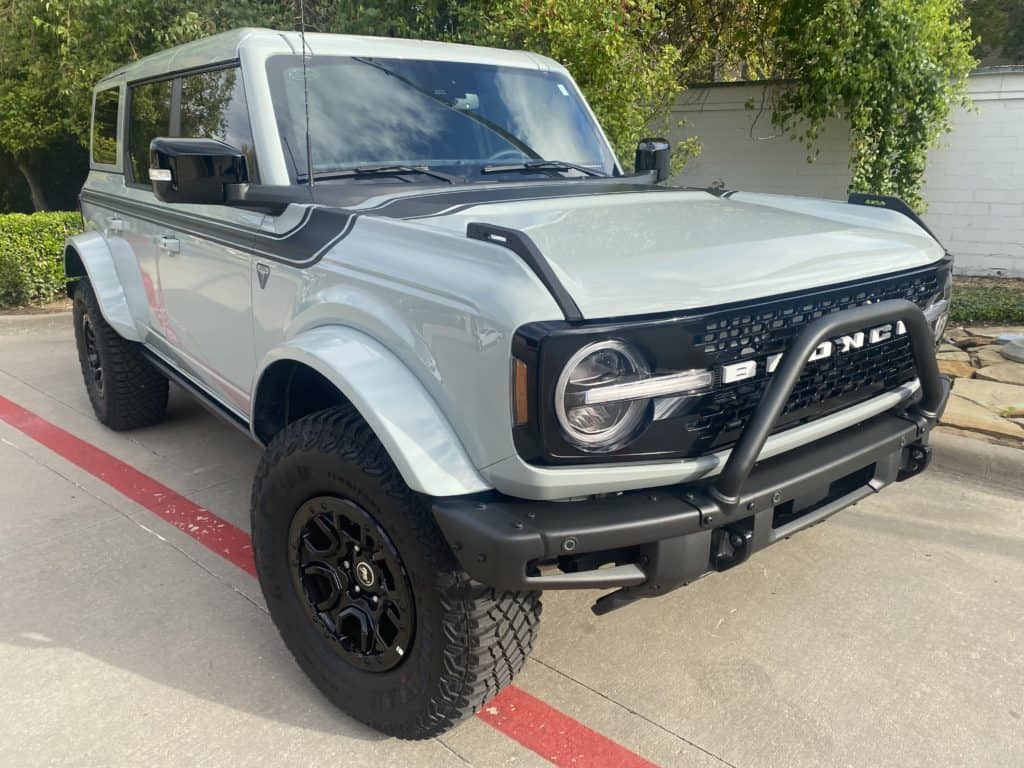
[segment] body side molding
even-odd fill
[[[436,403],[406,366],[382,345],[367,335],[346,326],[330,325],[306,331],[270,351],[260,363],[256,379],[250,423],[255,424],[261,397],[260,388],[264,374],[274,362],[290,360],[309,366],[334,384],[360,413],[381,441],[405,481],[413,490],[433,496],[448,496],[474,493],[490,489],[474,467],[460,441]]]

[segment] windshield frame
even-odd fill
[[[450,64],[499,70],[520,70],[527,74],[535,73],[541,77],[551,76],[562,93],[574,99],[571,109],[577,110],[578,125],[587,135],[585,145],[595,151],[601,166],[588,164],[600,175],[588,176],[570,168],[560,173],[547,168],[531,172],[516,172],[480,173],[485,165],[493,164],[489,158],[468,158],[460,160],[468,169],[478,165],[474,172],[466,174],[446,170],[465,179],[465,183],[497,183],[511,181],[522,183],[527,180],[555,180],[622,177],[623,173],[620,163],[603,129],[576,83],[562,66],[518,66],[505,63],[486,63],[469,60],[387,56],[368,57],[357,54],[331,54],[307,55],[306,65],[311,70],[317,60],[340,60],[378,69],[427,99],[437,100],[439,109],[448,109],[494,133],[501,141],[510,142],[500,125],[488,126],[489,119],[476,113],[464,113],[453,104],[432,95],[426,88],[408,80],[402,74],[389,71],[389,65],[422,63],[426,65]],[[301,60],[299,55],[283,53],[267,55],[263,62],[263,71],[270,97],[271,121],[276,129],[276,147],[281,154],[292,185],[304,184],[305,178],[305,137],[297,134],[305,129],[304,120],[288,109],[288,101],[282,89],[289,86],[284,81],[286,69]],[[396,158],[393,162],[445,171],[444,163],[425,164],[419,159]],[[438,183],[438,179],[423,175],[418,177],[404,177],[405,182]],[[538,159],[573,163],[564,157],[547,157],[537,152]],[[342,170],[372,163],[358,163],[337,167]],[[329,173],[325,168],[317,168],[314,174]],[[343,178],[348,183],[358,175]],[[529,146],[520,140],[520,145],[528,150]],[[298,148],[291,146],[291,142],[300,143]]]

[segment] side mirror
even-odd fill
[[[222,204],[226,202],[225,184],[248,183],[247,160],[240,150],[217,140],[193,138],[156,138],[151,141],[149,178],[156,198],[167,203]]]
[[[645,138],[638,143],[635,155],[635,172],[640,173],[653,171],[656,183],[666,180],[670,174],[671,148],[669,141],[662,138]]]

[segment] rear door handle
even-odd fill
[[[160,235],[158,244],[160,248],[172,254],[177,254],[180,250],[180,242],[176,237],[165,235]]]
[[[123,232],[125,224],[123,219],[114,215],[108,220],[107,225],[108,232],[114,234]]]

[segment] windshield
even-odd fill
[[[471,179],[483,178],[484,168],[541,159],[567,161],[606,175],[614,174],[615,160],[571,81],[562,74],[528,69],[455,62],[315,56],[307,59],[310,127],[314,174],[372,166],[422,166]],[[267,61],[268,75],[283,147],[294,180],[306,176],[305,114],[302,59],[298,56],[274,56]],[[571,169],[565,175],[583,175]]]

